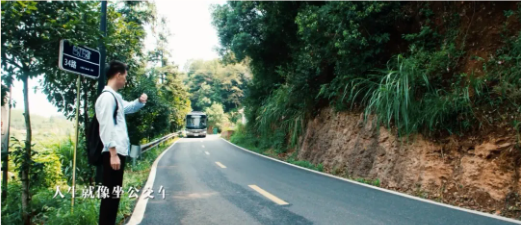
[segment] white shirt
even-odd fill
[[[99,131],[101,140],[104,145],[102,152],[109,151],[109,148],[115,147],[117,153],[123,156],[129,155],[130,143],[128,135],[125,117],[125,114],[130,114],[136,112],[145,105],[137,99],[131,102],[125,101],[120,94],[116,92],[110,87],[106,86],[103,91],[108,91],[112,93],[103,92],[98,98],[95,104],[95,111],[97,119],[99,123]],[[115,124],[113,113],[116,108],[114,96],[116,97],[119,107],[116,118],[117,124]]]

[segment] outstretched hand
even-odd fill
[[[144,102],[145,104],[148,98],[147,94],[144,93],[140,96],[139,101],[144,104]]]

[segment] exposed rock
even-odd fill
[[[299,160],[308,160],[315,164],[322,163],[325,168],[343,168],[346,174],[367,179],[380,179],[382,186],[415,194],[419,187],[422,193],[435,197],[442,193],[443,202],[456,202],[463,206],[481,208],[488,211],[502,210],[508,193],[512,192],[521,193],[521,170],[515,161],[519,156],[519,151],[511,151],[515,143],[512,137],[489,137],[462,139],[450,137],[446,140],[429,141],[420,135],[401,140],[381,126],[378,130],[370,118],[364,125],[361,121],[364,116],[341,112],[336,114],[332,109],[323,109],[319,115],[308,123],[302,146],[298,156]]]

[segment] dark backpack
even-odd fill
[[[96,166],[102,164],[101,156],[104,145],[100,138],[99,127],[99,122],[95,114],[89,126],[89,133],[87,136],[87,150],[88,160],[89,164]],[[116,102],[116,107],[113,114],[114,123],[117,124],[117,112],[119,108],[117,99],[114,94],[108,91],[101,92],[108,92],[113,95]]]

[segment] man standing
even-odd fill
[[[125,158],[129,154],[130,144],[128,136],[126,123],[124,114],[128,114],[136,112],[144,106],[147,100],[147,95],[143,94],[137,99],[131,102],[125,101],[117,91],[125,86],[127,74],[127,66],[123,63],[115,61],[110,63],[107,73],[108,84],[98,98],[95,105],[95,111],[99,124],[100,138],[104,146],[102,153],[103,174],[101,192],[108,194],[107,198],[102,198],[100,208],[99,225],[106,224],[114,225],[116,220],[119,203],[122,193],[123,174],[124,170]]]

